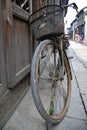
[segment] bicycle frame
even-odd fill
[[[54,41],[55,45],[58,46],[58,49],[60,57],[60,62],[59,60],[60,64],[60,68],[62,65],[62,71],[60,79],[63,77],[65,71],[64,64],[64,54],[65,54],[67,59],[70,71],[71,78],[72,80],[72,76],[70,64],[66,53],[66,49],[64,49],[64,40],[63,35],[59,36],[58,36],[54,38],[55,37],[52,38],[51,36],[50,39]],[[54,50],[54,56],[56,52],[55,51],[55,47]]]

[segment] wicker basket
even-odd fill
[[[57,5],[48,5],[50,6],[46,6],[40,9],[31,15],[29,19],[36,39],[40,40],[45,38],[47,36],[58,35],[62,33],[64,33],[64,21],[63,12],[62,8]]]

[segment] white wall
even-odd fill
[[[87,46],[87,15],[85,15],[85,37],[84,42]]]

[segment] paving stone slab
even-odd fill
[[[83,65],[79,62],[72,60],[72,64],[74,71],[85,72],[86,70]]]
[[[48,125],[48,130],[87,130],[87,126],[83,120],[80,120],[72,118],[66,118],[68,117],[64,118],[64,120],[59,124],[54,126]]]
[[[85,95],[82,94],[82,97],[85,105],[86,113],[87,111],[87,94]]]
[[[77,72],[76,70],[75,74],[77,78],[78,83],[80,91],[82,94],[87,94],[87,72]]]
[[[79,91],[76,81],[75,76],[73,74],[73,78],[71,82],[71,101],[73,99],[75,101],[81,101],[80,94],[79,96]]]
[[[18,107],[12,116],[3,129],[4,130],[44,130],[46,129],[46,125],[45,122],[40,115],[37,110],[34,104],[34,102],[32,96],[31,91],[28,91],[28,92],[22,101],[19,105]]]
[[[72,68],[73,66],[72,73],[73,78],[72,82],[72,86],[71,99],[69,109],[67,114],[63,121],[59,124],[54,126],[48,125],[48,130],[87,130],[87,124],[85,124],[84,120],[86,115],[85,114],[83,106],[80,95],[79,90],[77,83],[81,85],[81,89],[84,84],[84,81],[82,86],[82,84],[79,81],[82,75],[81,74],[82,72],[83,74],[86,70],[77,57],[78,56],[75,56],[76,52],[74,53],[72,49],[70,47],[70,52],[67,52],[71,55],[75,57],[73,58],[74,59],[70,60]],[[21,102],[12,116],[3,129],[4,130],[47,130],[46,124],[43,118],[41,117],[36,108],[32,97],[31,90],[29,90],[24,98]],[[77,45],[72,44],[72,48],[74,48],[76,50],[80,49],[81,51],[81,46],[77,47]],[[82,95],[86,105],[87,107],[87,100],[86,102],[87,96],[83,95]],[[80,51],[78,51],[78,55],[80,55]],[[77,81],[76,82],[75,75],[77,79]],[[83,76],[83,78],[81,80],[85,78]],[[85,76],[87,77],[86,74]],[[73,72],[74,70],[74,74]]]
[[[73,99],[70,103],[70,105],[66,116],[80,119],[85,119],[86,117],[86,115],[83,107],[82,102],[78,101],[80,102],[76,101],[73,101]]]
[[[87,112],[87,47],[82,45],[72,44],[70,49],[72,50],[70,50],[75,58],[73,58],[72,63],[73,69],[75,74],[76,80],[77,78],[77,82],[79,89],[80,93],[82,97],[86,110]]]
[[[72,71],[73,78],[71,86],[72,87],[71,92],[71,99],[69,109],[67,115],[67,116],[76,118],[81,119],[85,119],[86,116],[85,113],[82,102],[80,95],[78,86],[73,72]]]

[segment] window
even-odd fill
[[[19,6],[26,11],[29,12],[29,2],[30,4],[29,0],[12,0],[12,2],[13,2]]]

